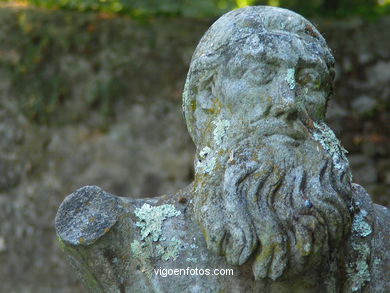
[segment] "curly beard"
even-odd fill
[[[318,269],[323,265],[331,262],[335,251],[339,249],[350,232],[351,214],[349,208],[352,195],[348,162],[340,167],[336,165],[326,147],[313,139],[313,135],[301,140],[279,135],[260,138],[250,137],[242,140],[234,139],[235,143],[229,144],[230,151],[208,148],[208,153],[204,154],[203,167],[196,170],[194,189],[194,206],[196,217],[202,228],[208,248],[219,254],[224,255],[229,263],[237,265],[244,264],[251,256],[253,273],[256,279],[269,277],[274,280],[282,276],[289,276]]]

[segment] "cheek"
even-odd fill
[[[237,80],[225,79],[222,84],[221,91],[222,97],[221,97],[226,105],[230,105],[234,107],[235,108],[244,100],[247,92],[246,83],[242,80]]]
[[[232,114],[236,115],[238,114],[244,116],[243,119],[247,118],[252,121],[254,114],[257,118],[257,116],[263,114],[266,110],[268,105],[272,100],[272,93],[267,86],[258,86],[254,85],[247,81],[242,79],[243,80],[228,81],[224,82],[224,85],[221,91],[222,95],[223,103]]]
[[[310,117],[314,120],[322,120],[325,118],[326,106],[326,94],[322,92],[317,92],[313,91],[305,94],[304,97],[305,107]]]

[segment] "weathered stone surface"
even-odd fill
[[[83,185],[98,185],[112,194],[138,196],[171,193],[189,183],[192,178],[193,147],[181,117],[180,97],[188,65],[196,43],[209,25],[208,21],[173,19],[154,20],[146,24],[138,24],[124,17],[105,18],[101,14],[39,9],[22,6],[12,8],[0,6],[0,157],[7,162],[7,176],[0,179],[4,184],[0,192],[0,264],[0,276],[1,290],[10,293],[48,292],[69,293],[84,292],[58,246],[53,223],[56,211],[64,196]],[[375,176],[359,171],[361,160],[350,162],[355,181],[366,188],[377,203],[389,205],[390,192],[389,135],[389,89],[385,69],[390,57],[389,16],[373,21],[351,21],[320,19],[314,20],[326,38],[336,58],[336,77],[335,98],[330,100],[327,121],[351,155],[365,157],[364,170],[376,169]],[[376,101],[373,111],[362,114],[352,111],[353,102],[363,95]],[[35,118],[21,112],[19,102],[29,100],[24,110],[45,111],[52,115],[49,123],[37,124]],[[60,91],[63,95],[54,108],[38,108]],[[103,94],[106,88],[113,112],[107,120]],[[127,87],[104,87],[112,78]],[[350,70],[341,66],[347,57]],[[133,60],[143,68],[131,66]],[[24,91],[35,96],[33,101]],[[45,78],[48,71],[51,79]]]
[[[62,219],[56,223],[58,234],[61,234],[61,240],[67,244],[72,245],[83,245],[87,246],[92,244],[110,230],[116,223],[121,212],[118,207],[119,199],[109,194],[105,193],[97,187],[92,186],[83,188],[71,196],[67,197],[62,204],[62,210],[65,214],[58,214],[57,219]],[[76,231],[80,233],[75,234]]]
[[[323,38],[312,24],[300,16],[288,10],[259,6],[236,10],[221,17],[204,35],[193,56],[185,87],[183,107],[189,132],[197,148],[195,163],[195,181],[182,191],[152,199],[137,199],[119,198],[108,194],[96,187],[84,187],[71,194],[60,207],[56,219],[57,232],[64,250],[91,292],[220,292],[382,292],[390,290],[389,267],[389,233],[386,229],[390,210],[373,204],[363,187],[353,183],[346,152],[332,131],[324,122],[327,102],[332,93],[334,59]],[[234,268],[234,276],[222,280],[220,276],[193,276],[164,278],[156,275],[153,269],[186,268],[189,262],[201,268]],[[97,213],[103,216],[94,223]]]

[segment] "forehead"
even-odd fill
[[[241,40],[231,47],[229,51],[226,55],[225,65],[229,71],[237,72],[255,67],[263,67],[265,71],[269,67],[283,67],[287,68],[306,67],[315,68],[321,71],[326,71],[333,66],[333,58],[330,53],[328,48],[318,42],[305,40],[294,34],[278,33],[269,33],[265,34],[255,34],[243,40]]]

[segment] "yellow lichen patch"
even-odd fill
[[[80,245],[81,244],[85,243],[85,238],[84,237],[80,237],[79,240]]]
[[[231,104],[227,104],[226,103],[225,108],[229,110],[230,113],[233,113],[234,111],[234,106]]]
[[[217,98],[216,97],[213,101],[213,107],[209,110],[211,114],[219,114],[221,112],[222,106],[222,102]]]
[[[311,252],[311,244],[309,243],[304,243],[306,242],[302,239],[299,239],[295,246],[296,250],[300,252],[299,253],[303,256],[306,256],[310,254]]]
[[[271,258],[273,254],[273,250],[272,246],[263,246],[261,252],[261,253],[256,256],[255,263],[260,264],[258,263],[263,263]]]
[[[197,104],[196,100],[192,100],[191,103],[190,102],[192,112],[194,112],[196,110]]]
[[[257,152],[253,152],[251,158],[253,161],[258,161],[258,153]]]

